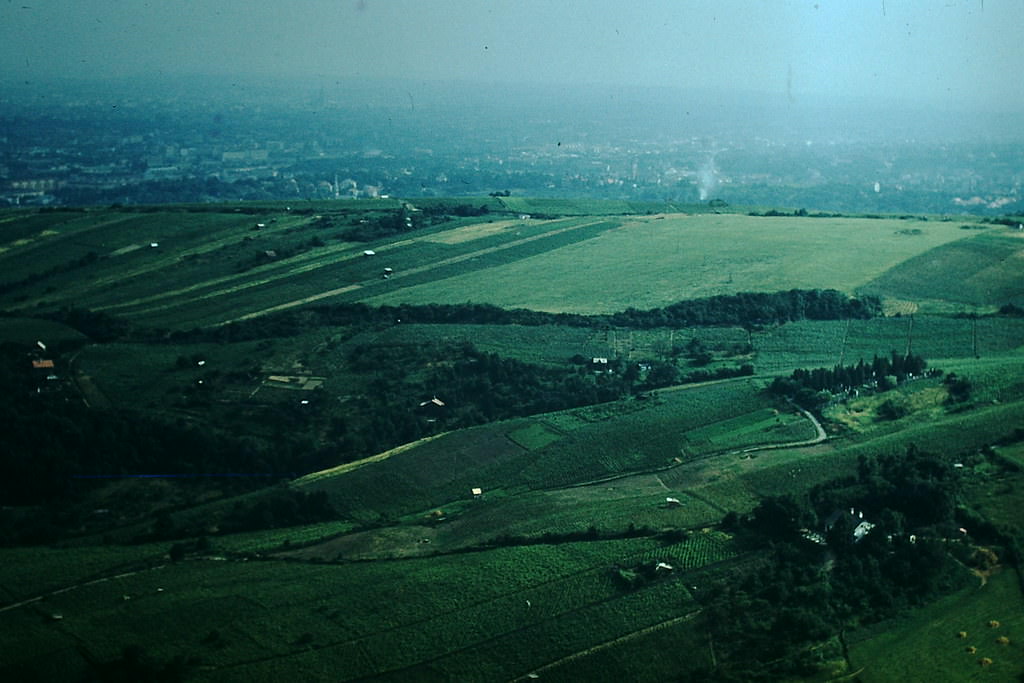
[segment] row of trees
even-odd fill
[[[865,319],[881,314],[881,303],[876,297],[853,298],[835,290],[794,290],[773,293],[739,293],[683,301],[661,308],[642,310],[631,308],[617,313],[588,315],[564,313],[551,313],[521,309],[505,309],[487,304],[440,304],[385,306],[374,307],[359,303],[330,304],[277,313],[208,330],[195,330],[172,335],[176,341],[237,341],[279,336],[293,336],[320,326],[409,323],[452,324],[555,325],[602,329],[621,327],[640,329],[726,325],[753,326],[808,320]]]
[[[337,236],[341,239],[349,241],[366,242],[416,230],[428,226],[446,222],[455,217],[478,217],[486,215],[491,211],[486,204],[475,205],[466,203],[451,204],[443,203],[429,203],[416,211],[406,206],[374,216],[369,214],[357,224],[347,228]]]
[[[881,312],[881,301],[875,297],[853,298],[835,290],[804,290],[795,289],[776,293],[746,292],[682,301],[665,307],[641,311],[632,308],[609,316],[591,316],[595,318],[606,318],[603,322],[616,326],[639,328],[699,326],[706,325],[729,325],[752,326],[810,320],[864,319],[876,316]]]
[[[857,300],[835,290],[794,290],[773,293],[741,293],[682,301],[662,308],[642,310],[630,308],[618,313],[588,315],[501,308],[490,304],[439,304],[384,306],[371,306],[361,303],[330,304],[281,312],[214,328],[171,331],[134,328],[128,321],[105,313],[70,307],[63,308],[47,317],[71,326],[97,341],[112,341],[129,337],[151,341],[166,339],[174,343],[211,341],[220,343],[293,336],[324,326],[391,325],[401,323],[446,324],[556,325],[600,329],[623,327],[638,329],[731,325],[750,327],[806,320],[866,319],[881,314],[880,301],[872,296]]]
[[[869,363],[862,359],[853,365],[837,365],[832,368],[797,369],[788,377],[777,377],[769,387],[772,393],[789,398],[808,409],[815,409],[835,395],[864,387],[873,388],[883,391],[889,388],[895,383],[901,383],[910,377],[924,374],[928,363],[921,357],[911,354],[900,355],[894,351],[888,357],[875,355]],[[942,375],[940,370],[931,370],[930,375]]]

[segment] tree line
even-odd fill
[[[874,356],[869,363],[862,359],[852,365],[837,365],[831,368],[795,369],[789,377],[776,377],[769,388],[772,393],[788,398],[808,409],[817,409],[834,395],[846,393],[861,388],[873,388],[883,392],[910,377],[924,375],[928,363],[920,356],[909,354],[901,355],[894,351],[888,356]],[[935,376],[943,374],[941,370],[931,370],[928,374]]]
[[[642,329],[729,325],[751,327],[807,320],[865,319],[880,315],[881,303],[877,297],[854,298],[835,290],[792,290],[772,293],[747,292],[681,301],[665,307],[642,310],[631,308],[612,314],[549,313],[524,309],[506,309],[488,304],[439,304],[384,306],[371,306],[361,303],[328,304],[281,312],[206,330],[179,331],[170,336],[176,341],[239,341],[271,337],[295,336],[316,327],[369,324],[388,325],[403,323],[439,324],[485,324],[533,326],[550,325],[603,329],[617,327]]]
[[[184,343],[207,342],[226,343],[259,339],[293,337],[323,326],[391,325],[405,323],[434,324],[479,324],[535,326],[550,325],[598,329],[623,328],[643,329],[712,326],[736,326],[753,327],[806,320],[867,319],[881,314],[881,303],[877,297],[854,298],[835,290],[793,290],[772,293],[741,293],[680,301],[665,307],[642,310],[631,308],[612,314],[551,313],[524,309],[507,309],[489,304],[411,304],[372,306],[358,302],[319,305],[274,313],[217,327],[174,330],[141,328],[122,318],[105,313],[67,306],[42,317],[69,325],[97,341],[105,342],[130,338],[142,341]]]

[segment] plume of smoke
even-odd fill
[[[708,158],[698,171],[698,181],[699,197],[700,201],[704,201],[708,200],[712,192],[717,188],[718,182],[718,172],[714,160],[714,156]]]

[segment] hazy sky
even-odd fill
[[[37,80],[53,76],[94,77],[165,73],[346,78],[621,84],[736,89],[783,94],[795,100],[810,95],[875,96],[887,101],[1024,110],[1024,51],[1018,35],[1024,24],[1024,0],[744,0],[629,0],[273,0],[0,0],[0,79]]]

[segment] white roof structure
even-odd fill
[[[855,542],[859,541],[871,531],[875,526],[875,524],[865,521],[861,521],[855,528],[853,532]]]

